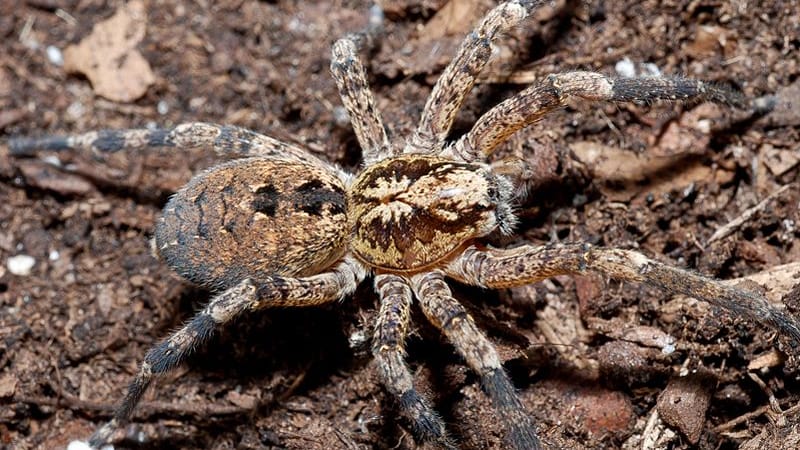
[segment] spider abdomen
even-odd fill
[[[411,272],[423,270],[451,256],[472,238],[483,236],[495,229],[503,219],[498,211],[507,210],[497,205],[506,197],[504,186],[485,164],[460,162],[444,158],[417,154],[410,154],[384,160],[366,169],[358,177],[349,191],[348,213],[353,231],[351,247],[356,257],[369,266],[387,272]]]
[[[305,276],[321,272],[343,256],[345,250],[346,226],[345,189],[334,172],[323,167],[297,162],[254,158],[229,162],[211,169],[195,177],[169,200],[156,227],[154,239],[157,251],[176,272],[197,284],[217,288],[227,288],[246,278],[257,280],[273,275],[288,276]]]

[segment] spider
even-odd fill
[[[501,363],[497,351],[449,289],[447,278],[483,288],[500,289],[532,283],[557,275],[596,272],[619,280],[647,283],[671,292],[689,295],[776,330],[796,344],[800,341],[800,327],[795,319],[769,304],[762,295],[667,265],[630,250],[597,247],[581,242],[494,248],[482,239],[495,232],[510,234],[516,222],[513,205],[522,164],[489,163],[495,150],[518,130],[531,125],[572,98],[593,101],[649,103],[655,101],[710,101],[744,109],[764,107],[734,91],[701,81],[677,77],[609,77],[595,72],[577,71],[551,74],[487,111],[467,133],[453,141],[447,139],[456,114],[490,57],[493,40],[521,22],[541,1],[508,1],[492,9],[469,35],[434,86],[415,131],[402,145],[392,146],[368,85],[365,69],[357,55],[363,36],[351,35],[333,44],[331,70],[363,154],[363,167],[354,175],[319,159],[298,146],[234,126],[190,122],[169,129],[105,130],[79,135],[13,139],[8,148],[17,157],[38,149],[107,152],[146,147],[207,148],[231,159],[196,176],[168,201],[155,228],[153,250],[178,274],[215,292],[208,304],[183,326],[149,350],[112,419],[93,434],[89,445],[100,447],[129,419],[150,383],[179,365],[221,327],[247,312],[272,307],[307,307],[340,301],[371,275],[380,302],[371,349],[385,389],[396,398],[417,440],[446,448],[456,447],[440,417],[416,387],[404,357],[412,305],[417,304],[429,322],[440,330],[470,368],[479,375],[483,389],[505,426],[509,445],[517,449],[542,449],[536,430]]]

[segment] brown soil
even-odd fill
[[[797,2],[591,1],[546,6],[498,46],[498,59],[459,115],[454,133],[464,132],[480,113],[522,87],[513,80],[531,80],[550,71],[583,68],[614,75],[617,62],[651,63],[664,74],[682,74],[734,85],[753,96],[779,92],[786,100],[779,111],[760,119],[708,105],[690,107],[575,104],[516,136],[507,148],[519,147],[536,164],[517,237],[500,242],[578,240],[639,249],[661,260],[721,278],[738,278],[797,260],[798,190],[786,190],[728,237],[706,244],[715,231],[782,186],[798,180],[800,40]],[[214,160],[204,152],[120,154],[104,162],[62,154],[76,173],[64,173],[36,159],[11,159],[0,146],[0,448],[63,448],[71,439],[84,438],[110,414],[148,347],[186,320],[210,295],[183,282],[150,254],[148,238],[167,195]],[[798,402],[797,366],[785,358],[774,332],[650,288],[589,277],[562,278],[497,294],[460,287],[454,289],[496,343],[542,434],[555,448],[642,448],[641,439],[654,439],[653,448],[733,449],[756,436],[770,449],[789,444],[797,415],[769,409],[770,394],[784,411]],[[45,46],[65,48],[89,34],[92,25],[113,15],[120,2],[28,0],[0,2],[0,135],[37,135],[197,121],[232,123],[303,144],[321,157],[349,168],[357,167],[360,155],[353,132],[341,117],[336,90],[328,72],[330,43],[336,38],[364,26],[368,4],[361,1],[311,2],[230,0],[219,2],[147,1],[147,32],[138,47],[155,74],[155,82],[135,103],[114,103],[96,95],[89,81],[47,61]],[[375,297],[367,283],[351,299],[329,308],[265,311],[240,319],[149,392],[133,423],[120,434],[120,448],[294,448],[298,449],[415,448],[394,401],[381,389],[364,340],[375,313]],[[404,136],[414,124],[432,84],[470,24],[491,2],[429,0],[386,2],[386,37],[367,65],[372,86],[393,136]],[[419,386],[430,395],[464,449],[502,448],[502,432],[476,378],[419,314],[407,352]],[[28,276],[12,275],[6,261],[22,253],[37,261]],[[647,342],[663,332],[675,337],[677,350],[669,355]],[[450,9],[435,19],[453,25],[453,35],[438,36],[436,27],[424,27],[446,3]],[[648,427],[661,397],[660,420]],[[592,148],[608,156],[593,161]]]

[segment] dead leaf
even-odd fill
[[[776,103],[773,110],[759,121],[770,127],[785,127],[800,126],[800,79],[796,79],[791,85],[785,86],[778,90],[774,95]]]
[[[733,43],[730,41],[731,31],[722,27],[710,25],[703,25],[696,28],[693,41],[684,47],[686,53],[696,59],[700,59],[713,56],[719,54],[721,49],[732,50]]]
[[[660,156],[649,153],[637,153],[588,141],[572,143],[570,148],[579,161],[587,166],[601,183],[600,189],[604,196],[613,201],[628,201],[637,196],[652,194],[657,197],[673,191],[682,189],[694,183],[702,183],[710,181],[716,174],[710,167],[695,159],[680,154]]]
[[[82,73],[89,79],[96,94],[113,101],[122,102],[130,102],[144,95],[148,87],[155,82],[155,77],[148,63],[136,48],[143,38],[146,30],[146,16],[144,4],[140,1],[132,1],[119,9],[116,14],[107,20],[95,25],[90,35],[86,37],[78,44],[69,46],[64,52],[64,66],[66,71]]]
[[[763,163],[773,175],[780,176],[792,169],[800,162],[800,157],[797,156],[797,150],[777,149],[769,144],[763,144],[760,152],[763,156]]]
[[[418,39],[423,42],[428,41],[434,41],[446,36],[461,35],[467,34],[480,17],[482,9],[479,6],[482,0],[450,0],[427,22],[421,31]]]
[[[492,5],[485,0],[450,0],[421,28],[417,36],[407,44],[408,51],[396,59],[397,65],[405,76],[409,76],[424,73],[434,73],[447,65],[455,54],[465,36],[477,23],[482,14]]]
[[[750,371],[757,371],[770,368],[777,367],[785,362],[786,356],[778,350],[773,349],[758,356],[749,363],[747,369]]]

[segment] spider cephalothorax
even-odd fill
[[[443,447],[453,447],[444,423],[416,387],[404,359],[413,302],[478,375],[506,429],[511,447],[530,450],[541,446],[530,417],[503,368],[496,350],[451,292],[446,279],[486,288],[503,288],[531,283],[556,275],[593,271],[622,280],[646,283],[712,303],[749,320],[772,327],[796,343],[800,342],[800,328],[794,318],[767,302],[762,295],[657,262],[633,251],[571,243],[540,246],[527,244],[508,249],[493,248],[481,239],[496,230],[509,233],[515,221],[511,209],[513,176],[501,175],[490,162],[495,149],[515,133],[573,98],[589,101],[712,101],[742,108],[754,108],[741,94],[696,80],[663,77],[615,78],[592,72],[563,72],[545,77],[486,112],[467,133],[446,145],[455,114],[491,55],[491,43],[499,34],[519,23],[540,1],[509,1],[494,8],[467,38],[433,89],[416,130],[402,146],[391,146],[356,52],[358,39],[345,38],[334,43],[331,70],[363,151],[364,167],[356,177],[305,152],[302,148],[236,127],[199,123],[184,124],[171,129],[104,131],[69,137],[25,138],[10,141],[11,154],[24,155],[37,148],[99,152],[149,146],[181,148],[204,146],[223,156],[241,158],[215,167],[194,178],[169,201],[155,230],[155,249],[181,275],[216,292],[207,306],[181,328],[150,349],[113,419],[94,434],[90,442],[99,447],[129,418],[154,378],[172,370],[219,328],[249,310],[279,306],[310,306],[334,302],[350,294],[372,272],[380,304],[371,348],[385,389],[397,398],[416,438]]]
[[[472,239],[484,236],[499,227],[504,231],[509,232],[515,219],[511,211],[511,184],[505,177],[493,174],[487,164],[461,162],[439,157],[413,154],[383,160],[365,169],[353,183],[348,198],[348,210],[353,230],[351,249],[358,259],[369,266],[387,272],[418,272],[446,260]]]

